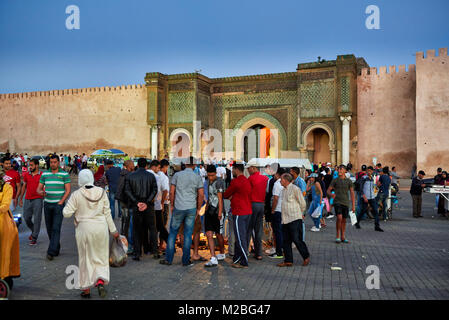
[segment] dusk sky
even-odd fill
[[[141,0],[42,0],[36,1],[14,0],[0,0],[0,93],[137,84],[144,84],[145,72],[188,73],[198,70],[208,77],[219,77],[296,71],[297,64],[316,61],[318,56],[333,61],[340,54],[354,54],[358,57],[364,57],[370,66],[377,67],[386,65],[415,64],[415,52],[449,47],[449,0],[410,1],[398,0],[333,0],[311,1],[289,0],[238,0],[175,0],[163,1]],[[368,5],[377,5],[380,10],[380,30],[368,30],[364,24],[368,15],[364,12]],[[66,29],[66,8],[70,5],[77,5],[80,10],[80,30]]]

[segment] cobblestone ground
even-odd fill
[[[229,262],[221,262],[217,268],[205,269],[202,262],[190,267],[181,267],[181,249],[177,250],[173,266],[164,266],[150,256],[145,256],[139,263],[131,260],[123,268],[111,268],[111,282],[108,288],[108,299],[234,299],[383,299],[388,300],[449,299],[449,220],[437,217],[434,195],[424,194],[423,219],[412,219],[411,198],[408,192],[410,181],[402,181],[400,207],[393,212],[394,220],[380,223],[385,233],[375,233],[373,220],[361,221],[362,230],[358,230],[348,224],[347,238],[350,244],[335,244],[335,219],[329,220],[327,229],[318,233],[306,231],[306,242],[311,253],[311,264],[307,267],[301,267],[302,260],[296,250],[295,255],[295,266],[291,268],[277,268],[278,261],[265,257],[262,261],[250,260],[250,267],[246,269],[231,269]],[[27,239],[30,233],[23,223],[20,228],[21,277],[17,279],[10,299],[81,299],[77,290],[68,290],[65,285],[67,276],[65,272],[67,266],[78,264],[73,219],[65,219],[62,229],[60,256],[51,261],[45,259],[48,242],[44,221],[37,247],[29,247]],[[367,290],[365,283],[367,276],[366,267],[374,264],[380,268],[380,290]],[[312,219],[306,218],[307,231],[312,227]],[[342,271],[332,271],[331,266],[340,266]],[[204,257],[209,257],[208,251],[201,251]],[[92,299],[100,299],[94,290]]]

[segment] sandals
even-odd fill
[[[260,260],[259,261],[263,259],[263,257],[261,256],[256,256],[254,257],[256,260]]]
[[[105,288],[103,284],[98,284],[97,288],[98,290],[99,295],[101,298],[105,298],[107,293]]]
[[[80,295],[82,298],[89,298],[91,297],[90,292],[90,290],[85,291],[83,290]]]
[[[199,259],[193,259],[192,257],[192,261],[201,261],[205,262],[208,261],[208,260],[201,256],[200,257]]]

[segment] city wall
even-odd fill
[[[389,67],[387,73],[387,67],[373,68],[363,68],[357,80],[358,112],[357,124],[358,128],[358,156],[357,171],[362,164],[373,165],[373,158],[377,158],[377,162],[389,167],[396,166],[398,173],[401,177],[410,177],[412,168],[416,160],[417,149],[416,144],[416,122],[415,118],[416,78],[415,65],[410,65],[406,71],[406,65],[402,65],[397,68],[393,66]]]
[[[425,57],[423,52],[417,52],[416,57],[417,81],[416,113],[417,133],[416,131],[417,143],[417,162],[418,170],[424,170],[428,177],[433,177],[436,173],[436,168],[440,167],[449,171],[449,65],[448,48],[443,48],[438,50],[438,57],[435,50],[427,50]]]
[[[0,95],[0,107],[2,118],[7,120],[0,127],[0,150],[4,151],[9,148],[11,152],[26,152],[33,154],[45,154],[52,152],[76,154],[81,153],[91,154],[94,150],[102,148],[118,148],[132,155],[148,155],[150,151],[150,131],[147,122],[147,93],[145,85],[127,85],[129,86],[86,88],[32,92]]]

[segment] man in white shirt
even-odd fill
[[[158,174],[160,167],[160,162],[157,160],[152,160],[147,171],[153,174],[156,180],[157,186],[157,193],[154,199],[154,204],[155,216],[157,217],[158,211],[161,212],[161,205],[162,191],[160,177]],[[144,231],[144,237],[148,237],[148,233],[149,231],[150,244],[150,248],[158,247],[157,242],[157,218],[152,219],[150,224],[149,229]],[[153,256],[154,259],[160,259],[160,252],[150,252]],[[154,242],[157,245],[153,245]],[[147,253],[149,252],[144,252]]]
[[[169,183],[169,179],[167,175],[167,171],[169,167],[169,160],[163,159],[160,163],[160,169],[158,173],[160,183],[161,187],[161,195],[159,201],[160,201],[161,209],[156,209],[156,226],[159,233],[160,244],[159,249],[161,251],[165,250],[163,243],[166,245],[168,238],[168,231],[166,227],[168,214],[169,214],[169,203],[170,205],[169,196],[169,190],[170,188]]]
[[[205,183],[205,179],[207,175],[207,173],[205,169],[203,164],[200,164],[200,170],[199,168],[201,179],[202,177],[203,184]]]
[[[276,242],[276,252],[269,256],[270,257],[276,259],[283,259],[283,247],[282,224],[282,213],[281,215],[282,207],[282,196],[285,188],[281,184],[281,177],[285,172],[285,170],[279,167],[275,175],[275,179],[277,179],[273,187],[272,209],[271,210],[272,218],[271,222]]]
[[[88,159],[87,155],[84,153],[83,152],[82,163],[82,167],[83,169],[87,169],[87,165]]]
[[[217,178],[222,178],[220,179],[226,180],[226,170],[224,166],[220,164],[217,168]]]

